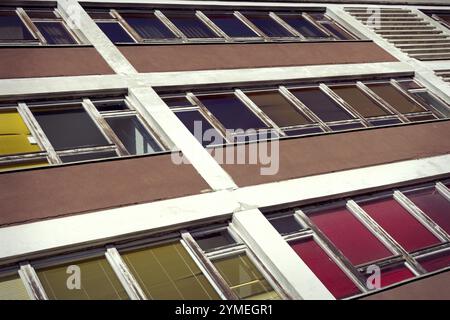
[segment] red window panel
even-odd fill
[[[382,288],[395,284],[408,279],[415,277],[414,273],[408,268],[403,264],[401,265],[397,265],[385,267],[381,270],[381,277],[380,281],[381,287]],[[367,277],[371,276],[371,274],[366,274]]]
[[[345,208],[335,208],[311,214],[309,217],[349,260],[352,264],[357,265],[389,257],[393,255],[352,213]]]
[[[312,239],[295,242],[290,244],[292,248],[328,289],[337,299],[348,297],[360,293],[358,288],[333,261],[313,239]]]
[[[405,193],[409,199],[413,202],[425,213],[433,220],[443,229],[450,234],[450,202],[445,198],[434,188],[409,192]]]
[[[422,258],[419,258],[418,261],[426,271],[431,272],[445,268],[449,266],[450,266],[450,250],[446,251]]]
[[[410,252],[441,243],[438,239],[398,203],[392,198],[388,198],[367,202],[359,205],[384,229],[406,250]]]

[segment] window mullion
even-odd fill
[[[259,36],[263,38],[266,41],[271,41],[271,38],[268,36],[254,24],[248,19],[240,12],[235,10],[233,14],[254,32]]]
[[[28,15],[23,8],[19,7],[18,6],[17,11],[18,15],[25,24],[31,31],[33,34],[35,38],[41,42],[41,44],[47,44],[45,37],[44,37]]]
[[[298,37],[303,41],[307,40],[302,34],[291,26],[281,18],[274,12],[269,12],[269,16],[291,33],[297,37]]]
[[[36,273],[34,269],[28,262],[20,263],[20,268],[18,271],[20,277],[28,293],[33,300],[48,300],[48,297]]]
[[[229,36],[222,30],[208,17],[201,11],[199,10],[197,10],[195,14],[196,16],[215,33],[219,36],[226,39],[228,41],[233,41],[233,39]]]
[[[189,41],[188,37],[173,23],[172,22],[171,20],[164,15],[162,11],[158,10],[156,10],[155,9],[154,14],[168,29],[178,37],[182,39],[185,42]]]

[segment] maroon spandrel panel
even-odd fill
[[[383,288],[392,285],[411,278],[415,277],[414,273],[403,264],[399,265],[387,267],[382,269],[381,272],[380,284],[382,289]],[[370,273],[365,275],[365,276],[369,277],[373,274],[371,274]]]
[[[426,271],[431,272],[439,270],[447,267],[450,266],[450,250],[445,251],[434,255],[418,259],[418,261]]]

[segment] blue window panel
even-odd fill
[[[235,16],[231,13],[207,13],[208,18],[213,21],[216,25],[230,37],[260,37]]]
[[[245,17],[249,20],[258,28],[265,33],[268,37],[292,37],[294,36],[278,23],[270,17],[268,13],[244,13]]]
[[[278,14],[282,19],[306,38],[328,38],[328,35],[319,29],[314,25],[302,16],[298,14],[292,15],[294,14]]]
[[[46,40],[48,44],[76,44],[76,41],[66,29],[61,22],[34,22],[34,23],[40,32]]]
[[[198,110],[187,110],[189,111],[175,112],[176,115],[186,127],[195,137],[203,146],[223,144],[225,143],[222,136],[219,133],[203,116]]]
[[[16,13],[13,11],[0,11],[0,42],[17,41],[30,41],[35,40],[33,36]]]
[[[177,38],[153,13],[150,12],[146,13],[140,13],[136,14],[132,13],[121,13],[121,15],[125,20],[142,38],[147,39],[172,39]]]
[[[135,43],[135,42],[132,38],[122,27],[119,23],[115,22],[96,22],[99,27],[107,36],[113,43]]]
[[[167,18],[169,18],[172,23],[181,30],[186,37],[191,38],[218,38],[218,36],[196,16],[194,12],[164,12]]]

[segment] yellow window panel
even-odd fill
[[[7,164],[0,164],[0,172],[5,171],[19,169],[23,169],[36,167],[40,167],[47,166],[49,165],[47,161],[43,160],[36,160],[34,161],[30,161],[17,163]]]
[[[38,145],[30,144],[27,135],[0,135],[0,155],[4,155],[13,154],[23,153],[36,152],[41,150]]]
[[[0,300],[28,300],[30,299],[25,287],[21,279],[16,275],[10,276],[0,279]]]
[[[19,113],[14,110],[12,111],[6,111],[0,112],[0,135],[21,134],[29,136],[30,132]]]

